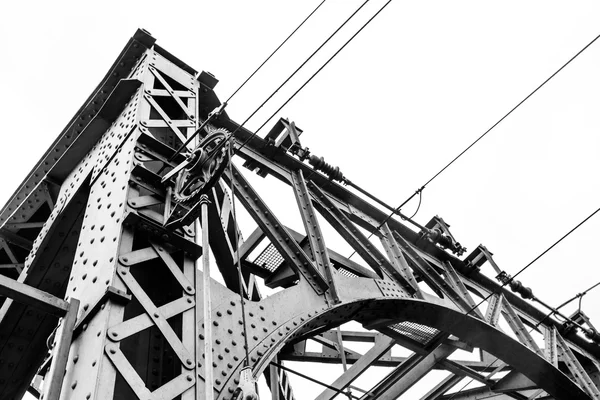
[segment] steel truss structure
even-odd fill
[[[209,191],[201,224],[167,224],[173,210],[171,186],[161,178],[185,159],[185,155],[174,156],[176,150],[221,103],[213,90],[218,81],[208,72],[199,73],[160,47],[148,33],[140,29],[129,41],[101,83],[0,212],[1,283],[3,302],[0,312],[0,399],[19,399],[28,391],[45,399],[203,399],[207,389],[215,399],[230,399],[238,387],[248,342],[249,363],[254,379],[265,376],[274,400],[295,398],[289,382],[289,361],[343,365],[345,373],[331,377],[318,398],[397,399],[434,368],[450,372],[421,399],[600,399],[600,348],[578,328],[550,316],[479,271],[484,263],[496,265],[483,245],[462,260],[404,224],[305,163],[298,136],[301,131],[292,123],[281,119],[264,138],[256,136],[221,112],[208,126],[233,132],[236,146],[246,168],[227,170]],[[306,231],[300,234],[282,224],[247,178],[253,173],[288,184],[293,193]],[[330,249],[321,229],[324,222],[334,228],[362,259],[359,264]],[[253,218],[258,228],[244,240],[232,215],[230,184],[238,204]],[[224,285],[212,280],[205,286],[199,259],[209,254],[198,238],[206,237]],[[371,388],[357,389],[354,383],[370,366],[389,366],[391,371]],[[458,350],[477,351],[480,359],[467,361],[450,357]],[[427,228],[439,226],[446,241],[453,241],[444,220],[434,218]],[[478,387],[455,393],[465,377],[479,383]],[[366,330],[349,331],[338,328],[349,321],[359,322]],[[267,297],[261,295],[257,281],[279,291]],[[351,342],[366,343],[370,348],[362,353],[351,349]],[[393,355],[393,346],[406,348],[408,356]],[[582,315],[574,316],[585,328],[594,329]],[[321,351],[310,350],[309,341],[320,343]],[[210,293],[211,307],[205,310],[205,293]],[[320,168],[330,175],[335,172],[322,162]],[[490,297],[481,307],[469,312],[482,299]],[[238,260],[242,270],[243,286],[238,279]]]

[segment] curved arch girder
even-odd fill
[[[490,324],[438,302],[411,298],[402,291],[393,292],[384,298],[375,280],[366,278],[348,278],[340,276],[341,303],[334,306],[326,305],[324,299],[301,284],[287,289],[258,302],[247,302],[246,307],[249,329],[250,364],[256,377],[260,376],[270,363],[285,346],[317,332],[334,327],[353,319],[365,324],[378,319],[383,319],[391,323],[407,321],[429,326],[454,335],[471,346],[479,348],[496,357],[524,375],[556,399],[575,400],[589,400],[589,396],[558,368],[530,349]],[[218,294],[219,301],[214,302],[213,315],[213,337],[222,338],[215,343],[214,349],[217,360],[221,360],[215,382],[215,398],[224,399],[235,389],[238,374],[244,357],[242,325],[234,310],[239,304],[239,296],[214,281],[214,293]]]

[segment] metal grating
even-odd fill
[[[353,278],[355,278],[359,276],[355,274],[342,267],[341,266],[338,270],[338,272],[342,275]]]
[[[411,322],[402,322],[397,324],[390,326],[390,328],[399,333],[424,345],[428,343],[432,339],[440,332],[437,329],[415,323]]]
[[[254,264],[266,269],[271,272],[273,272],[285,261],[281,255],[275,248],[273,244],[269,244],[256,258],[253,262]]]

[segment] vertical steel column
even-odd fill
[[[47,400],[59,400],[63,383],[67,363],[72,339],[73,331],[77,319],[77,315],[79,308],[79,300],[71,298],[69,308],[66,314],[62,319],[59,327],[56,332],[56,336],[57,342],[54,349],[52,361],[49,373],[46,378],[44,390],[43,398]]]
[[[208,214],[208,207],[209,201],[207,195],[203,195],[200,200],[201,204],[202,248],[203,287],[199,287],[199,279],[197,282],[196,294],[198,298],[201,291],[203,295],[203,301],[204,339],[204,352],[205,358],[204,362],[205,372],[205,400],[213,400],[213,373],[212,346],[211,307],[210,276],[209,243]]]

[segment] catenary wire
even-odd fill
[[[274,97],[284,85],[286,85],[310,60],[335,36],[359,11],[371,0],[366,0],[329,36],[329,37],[317,47],[317,49],[298,66],[267,98],[237,127],[233,131],[230,135],[232,141],[236,133],[245,126],[248,121],[261,110],[264,105]],[[233,156],[246,145],[273,117],[278,112],[306,85],[306,83],[297,91],[270,117],[244,142],[242,146],[241,146],[233,152]],[[315,73],[307,82],[311,80],[316,74]],[[223,141],[221,145],[224,145]]]
[[[368,237],[369,238],[395,214],[414,197],[419,194],[435,179],[490,132],[510,115],[544,86],[553,78],[588,48],[600,38],[600,34],[594,38],[544,81],[495,123],[455,157],[436,173],[393,211],[389,214],[379,226],[372,231]],[[354,251],[350,257],[356,253]]]
[[[312,16],[327,0],[322,0],[316,7],[290,34],[254,71],[229,97],[226,101],[228,104],[232,99],[246,84],[278,51]]]
[[[258,72],[283,46],[315,13],[327,0],[322,0],[313,10],[291,33],[254,71],[229,97],[224,103],[226,106],[232,99]],[[170,161],[171,161],[190,143],[193,138],[197,136],[208,121],[207,121],[198,129],[177,149],[173,156],[171,156]]]
[[[350,37],[326,62],[299,88],[256,130],[253,134],[244,141],[242,145],[238,147],[234,153],[234,155],[244,147],[252,138],[256,136],[259,131],[284,107],[309,83],[352,41],[355,37],[369,25],[374,18],[378,15],[390,4],[392,0],[388,0],[378,11],[363,24],[359,30]],[[366,3],[365,1],[361,7]]]
[[[302,62],[292,74],[281,83],[279,87],[274,90],[253,113],[242,122],[232,133],[232,137],[269,101],[272,97],[300,71],[308,62],[355,16],[370,0],[365,0],[321,45],[320,44],[317,48],[306,60]],[[270,117],[236,150],[234,151],[234,155],[250,141],[274,116],[277,113],[295,97],[301,89],[305,87],[307,83],[311,81],[318,72],[323,69],[326,64],[338,53],[347,43],[339,50],[315,73],[290,97],[286,101],[282,106],[278,108],[276,112]]]
[[[305,59],[297,68],[282,84],[277,88],[237,127],[233,131],[229,136],[231,142],[233,143],[235,134],[268,102],[278,91],[294,77],[296,73],[300,71],[317,52],[323,47],[370,1],[371,0],[366,0],[326,39],[307,59]],[[292,96],[288,98],[284,104],[280,107],[239,147],[233,152],[233,156],[246,145],[268,122],[304,88],[324,67],[374,18],[372,17],[359,31],[352,36],[350,40],[345,43],[333,56],[320,67],[318,71],[311,76]],[[386,3],[375,15],[377,15],[388,4]],[[198,134],[201,129],[198,129],[191,137]],[[225,142],[221,142],[218,146],[221,147],[225,145]],[[208,118],[201,127],[202,128],[208,122]]]

